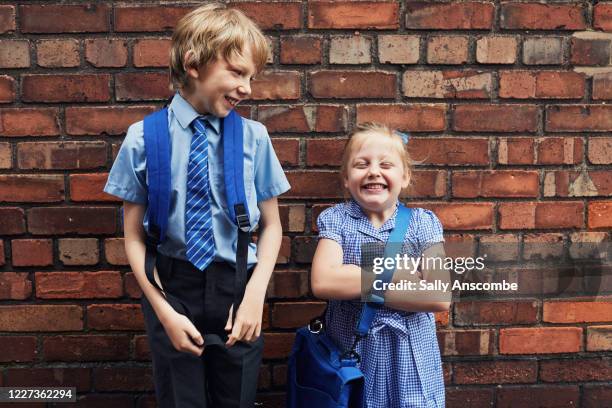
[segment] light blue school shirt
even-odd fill
[[[168,117],[170,134],[171,168],[171,197],[167,236],[166,241],[158,246],[158,251],[167,256],[187,260],[185,240],[185,209],[188,160],[193,133],[190,126],[193,120],[200,116],[188,102],[177,92],[168,108]],[[289,190],[290,186],[275,153],[265,126],[258,122],[243,118],[244,136],[244,164],[245,192],[248,204],[251,226],[251,231],[255,230],[260,218],[260,212],[256,203],[275,197]],[[213,115],[206,115],[206,132],[208,140],[209,174],[211,193],[212,224],[215,244],[215,260],[228,262],[235,266],[237,242],[237,228],[229,218],[225,194],[222,141],[220,132],[221,120]],[[144,146],[143,120],[130,126],[110,172],[104,191],[125,201],[147,205],[147,194],[146,156]],[[256,253],[256,244],[250,243],[248,251],[248,265],[252,266],[257,262]],[[144,219],[143,226],[148,232],[148,207]]]

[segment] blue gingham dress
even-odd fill
[[[378,310],[367,336],[358,343],[357,351],[361,357],[360,367],[365,376],[365,407],[374,408],[444,407],[445,401],[442,365],[436,335],[435,319],[432,313],[410,313],[383,307]],[[319,237],[337,241],[343,247],[343,263],[361,265],[361,245],[368,242],[386,243],[394,226],[397,212],[378,229],[373,226],[355,201],[351,200],[325,210],[318,218]],[[326,315],[326,331],[341,349],[349,350],[354,340],[354,332],[360,313],[362,304],[358,301],[347,301],[331,300]],[[431,244],[443,241],[441,224],[433,212],[420,208],[413,208],[411,222],[404,240],[404,250],[411,256],[419,256]]]

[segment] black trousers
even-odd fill
[[[224,328],[227,321],[229,310],[233,300],[235,269],[227,263],[213,263],[203,272],[196,269],[191,263],[163,256],[159,254],[157,260],[158,275],[166,292],[174,296],[186,310],[176,310],[182,313],[188,315],[205,339],[205,349],[201,357],[178,351],[173,347],[163,327],[145,296],[142,297],[142,308],[152,356],[155,387],[158,406],[162,408],[206,408],[253,407],[257,388],[258,376],[263,348],[263,335],[254,343],[238,342],[228,349],[224,344],[227,339],[227,334]]]

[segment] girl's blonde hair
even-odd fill
[[[341,167],[341,176],[344,181],[348,176],[349,162],[353,153],[357,150],[360,149],[369,137],[374,137],[388,140],[391,144],[391,148],[397,152],[401,157],[404,169],[409,179],[412,180],[411,173],[411,166],[413,162],[408,153],[404,139],[399,132],[384,124],[372,122],[365,122],[357,125],[353,131],[349,136],[349,140],[344,150]]]
[[[253,60],[257,72],[261,72],[266,63],[269,52],[269,47],[265,37],[257,25],[239,10],[230,8],[223,4],[217,3],[212,3],[197,8],[188,13],[178,22],[173,34],[170,55],[170,73],[174,87],[181,88],[187,84],[187,76],[186,67],[199,67],[205,65],[219,57],[229,59],[241,56],[245,48],[250,46]],[[188,51],[192,51],[187,60],[183,60]]]

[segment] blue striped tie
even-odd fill
[[[188,166],[186,208],[185,214],[186,252],[188,260],[200,270],[204,270],[212,261],[214,257],[215,248],[213,234],[210,201],[210,193],[208,173],[208,145],[205,122],[203,118],[198,118],[193,121],[192,126],[194,133],[192,140]]]

